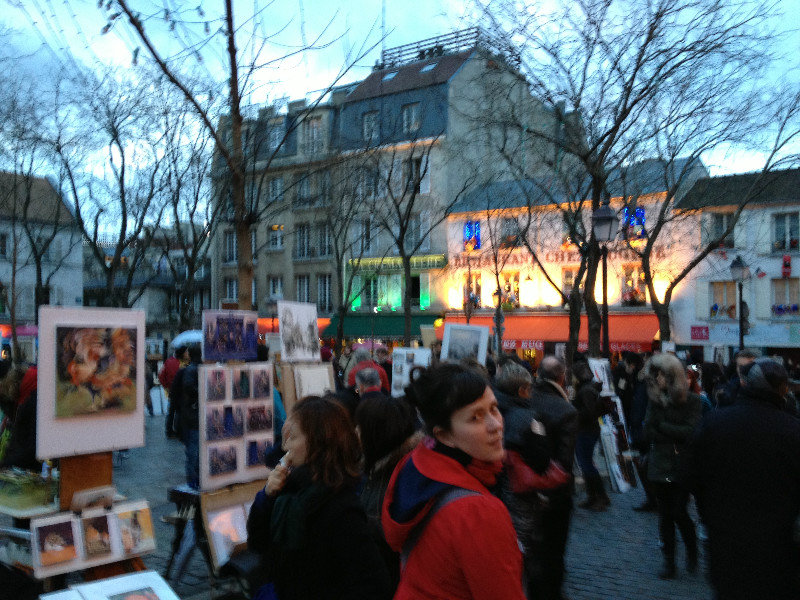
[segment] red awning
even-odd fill
[[[545,342],[567,342],[569,328],[569,316],[565,314],[545,314],[511,315],[506,314],[504,324],[505,329],[503,344],[506,349],[517,348],[543,350]],[[653,340],[659,328],[658,321],[654,314],[643,313],[639,314],[609,314],[609,339],[612,352],[632,351],[643,352],[651,350]],[[582,314],[579,338],[579,350],[585,350],[588,346],[587,316]],[[493,316],[472,316],[469,324],[494,328]],[[445,322],[465,324],[466,320],[463,314],[447,314]],[[441,338],[443,334],[443,326],[437,329],[437,337]]]
[[[263,317],[257,319],[257,324],[258,332],[261,336],[267,333],[278,333],[280,328],[279,318],[277,317]],[[317,322],[318,330],[321,337],[323,331],[327,328],[331,320],[329,317],[318,317]]]

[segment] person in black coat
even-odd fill
[[[573,405],[578,412],[578,430],[576,444],[576,457],[584,477],[587,495],[586,499],[577,505],[581,508],[597,511],[605,511],[610,504],[610,500],[605,490],[601,475],[594,464],[593,457],[595,447],[600,438],[600,427],[598,419],[604,412],[604,404],[599,394],[602,384],[594,381],[594,377],[588,362],[580,361],[573,364],[573,375],[576,381],[576,392]]]
[[[792,534],[800,509],[800,422],[782,410],[788,379],[785,369],[775,361],[761,358],[742,370],[745,379],[734,406],[707,414],[701,424],[692,444],[691,482],[701,517],[707,528],[710,578],[719,600],[740,600],[758,598],[785,600],[800,598],[800,555]]]
[[[568,483],[551,490],[541,492],[543,501],[536,515],[540,537],[526,549],[526,572],[529,578],[528,589],[533,598],[540,600],[558,600],[561,596],[561,591],[564,575],[564,558],[572,509],[573,484],[571,478]],[[564,388],[566,381],[566,369],[563,361],[554,356],[545,356],[540,364],[531,396],[531,406],[544,426],[547,440],[549,456],[560,464],[567,473],[572,474],[576,440],[578,412],[572,405]],[[527,566],[535,561],[539,562],[536,571],[529,572]],[[529,554],[533,560],[527,560]]]
[[[199,489],[199,374],[198,369],[202,359],[202,352],[199,345],[193,345],[188,348],[189,364],[185,367],[179,370],[174,379],[170,392],[171,403],[175,404],[178,430],[181,440],[185,447],[185,469],[187,484],[195,489]]]
[[[270,475],[265,488],[256,495],[248,520],[248,547],[264,557],[262,567],[266,580],[273,583],[277,596],[282,600],[388,600],[391,596],[388,571],[369,528],[366,516],[356,493],[359,472],[360,448],[352,423],[344,406],[332,397],[309,396],[297,403],[283,429],[283,446],[287,453]]]

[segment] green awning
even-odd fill
[[[404,334],[404,316],[401,312],[359,313],[350,312],[344,319],[344,338],[402,338]],[[432,326],[439,315],[433,313],[422,315],[411,315],[411,337],[417,337],[421,335],[420,326]],[[322,337],[335,337],[339,319],[338,315],[333,315],[330,323],[323,333]]]

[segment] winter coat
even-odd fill
[[[537,380],[534,386],[531,397],[531,406],[545,427],[548,444],[548,453],[551,458],[559,463],[567,473],[572,474],[578,425],[578,413],[575,407],[567,401],[555,384],[547,380]],[[569,484],[557,489],[541,492],[547,497],[550,504],[557,503],[571,506],[573,486],[572,480]]]
[[[688,444],[701,418],[702,402],[700,396],[690,392],[684,403],[669,402],[666,407],[660,402],[650,398],[644,422],[644,434],[650,445],[647,476],[650,481],[672,483],[684,478],[682,472]]]
[[[599,382],[595,382],[592,380],[582,381],[577,389],[573,403],[573,405],[578,412],[578,433],[599,435],[600,429],[598,418],[604,414],[605,405],[601,399],[599,393],[602,386]]]
[[[191,430],[199,430],[199,376],[197,363],[190,363],[185,367],[179,370],[174,379],[170,394],[171,402],[176,403],[176,408],[179,431],[183,434]]]
[[[371,535],[365,514],[353,486],[334,491],[312,482],[306,467],[299,467],[290,473],[283,490],[274,497],[267,496],[263,490],[257,494],[248,519],[248,548],[263,556],[267,579],[273,582],[280,600],[383,600],[391,597],[387,570]]]
[[[422,443],[398,465],[391,478],[382,509],[382,523],[387,542],[397,552],[401,551],[411,535],[416,535],[416,527],[424,520],[438,497],[453,487],[475,492],[451,501],[438,509],[426,523],[407,559],[394,600],[446,599],[451,600],[525,600],[522,588],[522,558],[508,511],[467,466],[455,458],[429,447],[430,443]]]
[[[717,587],[731,592],[726,598],[800,599],[798,549],[792,538],[793,527],[800,511],[800,422],[781,410],[782,398],[768,393],[751,394],[745,386],[740,390],[736,404],[723,410],[713,411],[704,417],[692,444],[692,490],[696,497],[700,514],[709,532],[711,580]]]
[[[166,359],[158,375],[159,381],[165,390],[170,390],[175,377],[180,368],[180,360],[174,356],[172,356]]]

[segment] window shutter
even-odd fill
[[[709,282],[703,281],[697,281],[697,292],[695,295],[695,303],[696,319],[705,320],[709,319],[710,299],[711,290]]]
[[[770,319],[772,315],[771,312],[771,307],[774,300],[774,296],[771,279],[767,277],[759,278],[753,277],[750,282],[754,289],[755,305],[751,310],[751,316],[750,320],[752,324],[753,317],[761,319]]]

